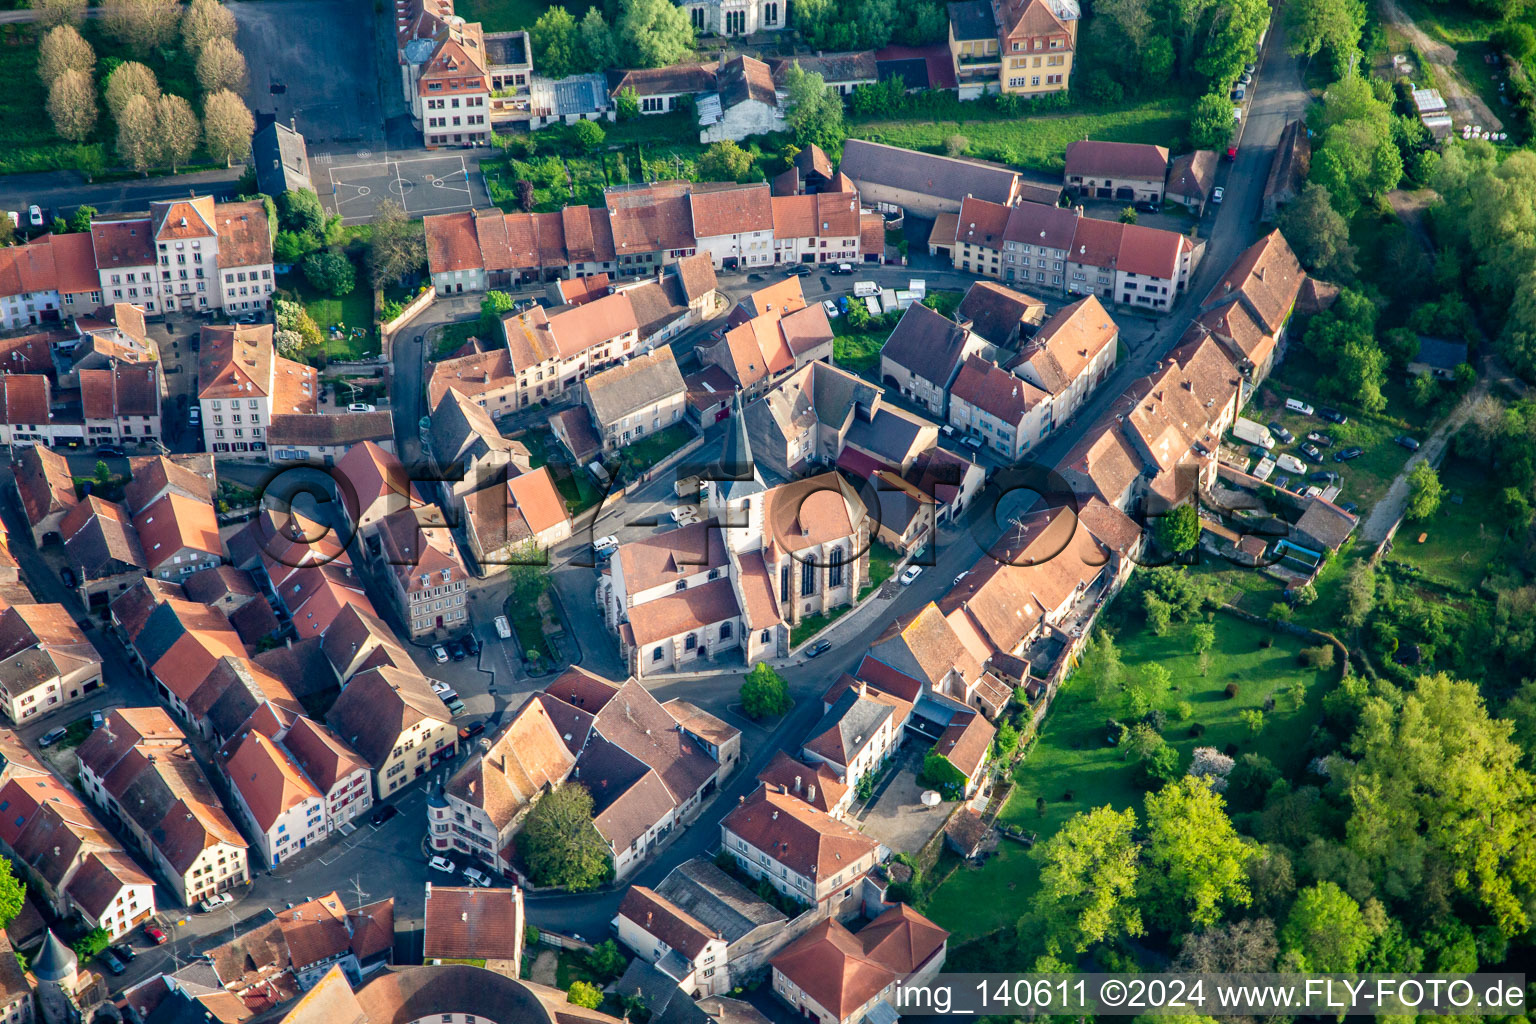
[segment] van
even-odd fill
[[[1292,398],[1286,400],[1285,406],[1288,410],[1310,416],[1314,414],[1314,408],[1310,405],[1298,399]]]
[[[497,634],[502,639],[507,639],[511,637],[511,631],[508,619],[505,615],[499,615],[494,618],[494,623]]]

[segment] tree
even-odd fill
[[[81,233],[89,231],[92,219],[96,217],[99,212],[94,206],[82,205],[71,214],[69,225],[70,232]]]
[[[617,25],[617,43],[622,53],[632,56],[638,67],[664,67],[680,62],[691,53],[694,43],[694,35],[688,11],[668,0],[620,0],[621,13]]]
[[[1117,218],[1119,223],[1133,225],[1137,223],[1138,213],[1134,206],[1128,205],[1121,210]]]
[[[1338,276],[1349,276],[1355,272],[1355,248],[1349,244],[1349,224],[1332,206],[1328,190],[1314,181],[1305,185],[1300,195],[1283,209],[1278,219],[1278,226],[1303,265],[1316,272]]]
[[[277,352],[287,358],[298,358],[304,347],[304,338],[297,330],[279,329],[274,332],[274,342]]]
[[[37,14],[37,23],[49,29],[66,24],[76,26],[84,22],[87,12],[88,0],[31,0],[31,7]]]
[[[86,72],[69,70],[60,75],[50,86],[46,108],[55,131],[62,138],[75,142],[82,142],[92,134],[98,118],[95,88]]]
[[[117,120],[117,139],[116,148],[120,158],[134,170],[142,174],[155,164],[160,148],[155,107],[151,101],[141,95],[131,98]]]
[[[233,15],[220,0],[192,0],[182,17],[181,30],[184,50],[190,55],[197,56],[209,42],[215,39],[233,40],[236,34],[237,26]]]
[[[746,676],[739,693],[744,713],[754,720],[777,717],[787,712],[794,705],[786,684],[780,675],[765,663],[758,663]]]
[[[617,63],[612,30],[605,19],[599,5],[588,9],[580,22],[578,34],[580,50],[585,59],[585,67],[600,71],[613,66]]]
[[[603,991],[594,985],[578,979],[572,982],[567,993],[570,1004],[589,1009],[597,1009],[603,1001]]]
[[[519,179],[515,185],[518,207],[524,212],[531,212],[535,204],[535,190],[532,182],[526,179]]]
[[[1250,737],[1256,737],[1262,732],[1264,724],[1264,714],[1262,710],[1250,708],[1239,711],[1239,718],[1245,726]]]
[[[64,24],[50,29],[39,44],[38,53],[38,74],[44,85],[51,85],[64,71],[73,70],[83,72],[89,75],[95,64],[96,56],[91,46],[72,25]]]
[[[252,115],[239,96],[228,90],[221,90],[206,97],[204,105],[204,131],[210,155],[228,165],[247,156],[250,150],[250,139],[255,127]]]
[[[946,155],[952,157],[962,157],[969,148],[970,142],[965,136],[958,134],[951,134],[944,139],[944,146]]]
[[[827,88],[822,74],[804,71],[797,60],[786,73],[785,84],[788,96],[788,112],[786,120],[797,144],[803,147],[815,143],[825,149],[834,148],[841,142],[844,135],[842,102],[838,95]]]
[[[1171,967],[1175,971],[1195,974],[1258,973],[1273,971],[1278,950],[1274,922],[1260,918],[1226,923],[1189,935],[1184,941]]]
[[[103,8],[102,26],[107,34],[137,54],[144,55],[169,44],[175,33],[180,15],[180,7],[177,0],[115,0]]]
[[[731,139],[712,142],[698,158],[695,165],[699,178],[704,181],[744,181],[752,168],[752,156]]]
[[[1183,504],[1159,518],[1156,531],[1159,542],[1172,553],[1181,554],[1190,550],[1198,543],[1201,529],[1197,511],[1192,504]]]
[[[1137,905],[1141,850],[1135,838],[1137,819],[1134,810],[1117,811],[1106,806],[1073,816],[1039,848],[1040,876],[1032,906],[1048,937],[1046,945],[1060,952],[1084,953],[1091,945],[1143,934],[1142,916]]]
[[[536,802],[528,814],[517,844],[517,852],[536,884],[555,886],[578,892],[592,889],[612,875],[612,870],[608,848],[592,823],[593,800],[587,789],[578,782],[566,782]]]
[[[107,485],[111,480],[112,476],[110,466],[103,460],[97,460],[93,468],[94,479],[101,485]]]
[[[592,153],[605,142],[606,134],[602,128],[596,122],[583,119],[577,121],[571,128],[572,137],[581,148],[584,153]]]
[[[195,68],[198,81],[205,93],[211,93],[226,89],[238,92],[245,84],[247,77],[247,68],[245,58],[232,40],[220,37],[209,40],[197,56]]]
[[[388,199],[378,205],[375,210],[369,253],[371,275],[374,287],[381,287],[388,282],[401,280],[422,270],[426,264],[426,251],[422,221],[411,221],[397,202]]]
[[[600,980],[607,981],[615,980],[623,974],[628,962],[627,958],[613,939],[606,939],[596,945],[586,957],[587,968]]]
[[[1513,723],[1490,717],[1476,685],[1442,675],[1419,677],[1412,691],[1393,702],[1382,696],[1365,697],[1349,748],[1353,761],[1336,760],[1335,778],[1350,807],[1344,840],[1378,890],[1413,907],[1416,916],[1432,909],[1423,902],[1436,892],[1442,901],[1453,893],[1488,917],[1499,934],[1508,937],[1527,932],[1536,900],[1536,848],[1528,840],[1536,821],[1536,785],[1523,764],[1524,753],[1512,740]]]
[[[187,162],[196,152],[201,140],[201,126],[194,110],[185,98],[171,94],[163,94],[155,105],[156,123],[157,163],[169,164],[174,174],[178,167]]]
[[[130,61],[118,65],[107,77],[104,92],[105,101],[114,120],[119,119],[131,99],[135,96],[142,96],[152,104],[157,101],[161,93],[154,73],[144,64]]]
[[[1171,676],[1167,668],[1159,663],[1150,661],[1143,665],[1134,682],[1125,687],[1124,715],[1129,719],[1140,719],[1151,711],[1162,707],[1166,702],[1171,683]]]
[[[1228,146],[1234,126],[1233,115],[1234,104],[1222,93],[1210,93],[1201,97],[1196,103],[1192,112],[1190,129],[1192,144],[1199,149],[1225,150]]]
[[[332,251],[314,253],[306,257],[303,264],[304,275],[311,285],[317,289],[338,297],[349,294],[355,288],[355,271],[350,260],[341,253]]]
[[[300,232],[310,231],[320,235],[324,230],[326,215],[317,194],[311,189],[286,190],[277,200],[279,223],[283,229]]]
[[[1357,969],[1373,938],[1357,902],[1334,883],[1323,881],[1300,891],[1279,933],[1281,948],[1297,956],[1299,969],[1308,972],[1349,974]]]
[[[1358,49],[1366,17],[1365,7],[1361,0],[1295,0],[1286,7],[1289,47],[1292,55],[1303,55],[1310,59],[1321,52],[1329,60],[1335,77],[1341,77],[1348,68],[1349,59]]]
[[[1171,931],[1182,929],[1185,920],[1203,928],[1214,924],[1227,908],[1245,906],[1250,902],[1246,867],[1254,852],[1234,830],[1221,797],[1204,781],[1188,776],[1145,797],[1148,863],[1144,905],[1150,919]]]
[[[577,55],[578,37],[576,21],[564,6],[555,6],[548,9],[536,20],[529,33],[535,64],[543,75],[557,80],[573,73],[580,63]]]
[[[1215,626],[1211,623],[1197,623],[1192,628],[1191,633],[1192,649],[1194,653],[1199,654],[1208,652],[1214,647],[1215,639]]]
[[[632,87],[624,87],[615,98],[615,107],[616,115],[621,122],[626,121],[639,116],[639,99],[636,90]]]
[[[494,335],[498,330],[503,316],[515,308],[516,300],[509,294],[497,290],[487,291],[481,302],[481,329],[485,333]]]
[[[11,862],[7,859],[0,857],[0,928],[7,926],[21,913],[24,904],[26,885],[14,875]]]
[[[72,943],[71,947],[78,958],[85,960],[100,954],[110,943],[110,936],[104,929],[97,927],[88,932]]]
[[[1409,492],[1406,510],[1406,517],[1413,520],[1423,520],[1433,516],[1440,506],[1443,489],[1436,470],[1427,460],[1420,460],[1410,472],[1408,479]]]
[[[283,230],[277,233],[274,242],[274,255],[279,263],[292,264],[301,262],[305,256],[320,249],[324,244],[321,236],[312,232],[299,232]]]

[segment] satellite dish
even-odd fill
[[[929,790],[922,793],[921,800],[924,805],[929,807],[936,806],[942,802],[942,797],[937,791]]]

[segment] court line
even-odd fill
[[[390,164],[414,164],[418,163],[451,161],[457,158],[461,167],[465,166],[463,156],[455,157],[451,154],[445,155],[421,157],[402,160],[389,159],[382,161],[367,161],[349,165],[341,165],[338,169],[348,169],[354,167],[377,167]]]
[[[400,161],[397,160],[393,162],[394,170],[394,175],[391,180],[391,184],[400,183],[398,198],[403,211],[408,214],[411,212],[406,198],[408,190],[404,188],[404,184],[405,180],[401,174],[400,169]]]

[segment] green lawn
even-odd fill
[[[1229,615],[1216,615],[1216,641],[1207,675],[1202,677],[1190,647],[1191,625],[1176,623],[1166,636],[1158,637],[1142,626],[1124,629],[1118,641],[1128,676],[1155,661],[1173,675],[1168,708],[1188,700],[1195,710],[1190,722],[1176,722],[1172,713],[1164,735],[1188,764],[1194,747],[1236,745],[1240,752],[1260,752],[1289,776],[1302,766],[1308,736],[1321,711],[1322,695],[1339,673],[1302,668],[1296,657],[1303,644],[1287,634],[1274,634]],[[1135,767],[1106,742],[1106,718],[1117,717],[1115,707],[1105,708],[1094,699],[1094,681],[1077,675],[1059,693],[1035,747],[1015,771],[1016,788],[1000,816],[1001,822],[1017,824],[1045,840],[1074,814],[1104,805],[1140,808],[1142,792],[1135,786]],[[933,893],[923,911],[962,942],[1013,924],[1025,911],[1039,872],[1035,859],[1006,841],[1002,853],[979,868],[961,867]],[[1271,695],[1277,700],[1258,737],[1253,739],[1237,715],[1245,709],[1261,709]],[[1285,689],[1298,675],[1309,683],[1306,703],[1295,711]],[[1239,685],[1238,697],[1229,700],[1223,691],[1230,682]],[[1189,734],[1195,722],[1206,728],[1198,740]],[[1047,801],[1043,818],[1035,807],[1039,796]],[[1260,648],[1260,639],[1273,636],[1272,648]]]
[[[1489,18],[1475,12],[1466,4],[1431,3],[1424,0],[1400,0],[1403,11],[1413,19],[1420,29],[1430,36],[1446,43],[1457,44],[1486,40],[1499,23],[1497,19]]]
[[[957,134],[969,140],[968,157],[996,161],[1023,168],[1059,173],[1063,166],[1066,144],[1084,138],[1108,141],[1151,143],[1180,150],[1188,131],[1190,102],[1187,98],[1165,96],[1137,105],[1111,111],[1070,113],[1010,118],[989,110],[978,110],[978,116],[954,120],[914,120],[854,121],[849,124],[849,136],[930,152],[944,152],[944,139]]]
[[[1390,559],[1414,565],[1426,574],[1467,587],[1476,587],[1482,580],[1503,536],[1505,519],[1494,510],[1504,483],[1479,466],[1460,460],[1453,455],[1441,466],[1440,477],[1444,490],[1440,510],[1427,521],[1405,523],[1397,534]],[[1454,503],[1453,496],[1460,496],[1461,504]]]
[[[855,373],[877,378],[880,360],[880,352],[890,333],[882,330],[873,333],[866,331],[850,331],[846,326],[846,315],[833,319],[834,339],[834,364]]]
[[[880,586],[894,575],[895,567],[902,555],[882,542],[872,540],[869,550],[869,558],[867,579],[864,591],[860,595],[861,601],[870,589]]]
[[[459,0],[455,8],[456,12],[470,22],[480,21],[486,31],[505,31],[530,28],[540,15],[551,5],[534,0]],[[579,0],[571,0],[562,4],[578,22],[592,4]]]
[[[433,342],[431,360],[442,360],[461,347],[471,339],[483,335],[480,318],[441,325],[437,329],[437,333]]]
[[[695,436],[695,432],[689,425],[680,422],[657,432],[645,436],[629,443],[622,450],[622,456],[630,465],[642,469],[654,465],[686,444]]]
[[[367,272],[353,261],[358,283],[348,295],[337,297],[315,290],[299,270],[279,277],[279,288],[291,294],[278,297],[294,299],[303,305],[326,339],[323,350],[328,358],[354,360],[377,354],[380,350],[374,316],[372,291],[367,285]],[[360,327],[365,333],[359,338],[352,331]],[[332,331],[336,325],[345,329]]]
[[[824,614],[817,614],[805,617],[791,629],[791,648],[796,647],[808,640],[821,630],[839,618],[851,609],[851,605],[844,605]]]

